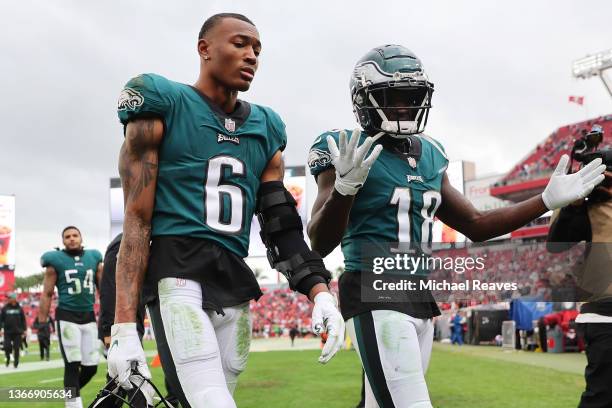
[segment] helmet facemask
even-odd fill
[[[351,94],[354,111],[358,121],[367,133],[373,133],[381,132],[396,138],[405,138],[409,135],[418,134],[424,132],[428,117],[434,86],[429,81],[418,60],[408,50],[402,49],[405,55],[392,55],[382,62],[378,57],[380,53],[371,52],[368,59],[357,64],[354,70],[351,80]],[[383,66],[391,71],[386,71]]]
[[[393,137],[403,138],[408,135],[418,134],[424,131],[431,106],[430,102],[433,89],[429,89],[425,87],[416,87],[405,84],[399,84],[392,86],[373,86],[365,88],[356,95],[355,106],[358,118],[364,129],[369,128],[373,131],[386,133]]]

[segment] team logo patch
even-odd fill
[[[217,141],[219,143],[226,142],[230,142],[238,145],[240,142],[239,138],[236,136],[232,137],[221,134],[218,134]]]
[[[225,121],[225,126],[226,130],[230,132],[234,132],[236,127],[235,121],[230,118],[226,118]]]
[[[312,148],[309,153],[307,160],[309,167],[313,168],[319,166],[325,166],[331,163],[331,157],[330,153],[320,149]]]
[[[129,110],[134,110],[144,104],[144,98],[141,93],[131,88],[127,87],[121,91],[118,102],[118,111]]]

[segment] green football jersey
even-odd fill
[[[421,145],[421,155],[419,160],[407,159],[386,149],[382,150],[380,155],[374,163],[364,184],[356,196],[349,217],[349,223],[341,243],[347,271],[360,271],[361,253],[365,247],[371,251],[380,248],[381,253],[388,253],[388,243],[431,244],[434,216],[441,203],[441,185],[444,173],[448,165],[448,159],[442,146],[436,140],[424,135],[418,135]],[[326,139],[330,134],[338,145],[339,129],[322,134],[316,139],[309,153],[308,162],[311,172],[315,177],[323,171],[333,167]],[[359,144],[368,136],[362,133]],[[352,132],[347,129],[348,141]]]
[[[64,251],[56,250],[44,253],[41,259],[42,268],[50,266],[54,268],[57,274],[56,284],[58,291],[58,307],[67,310],[81,312],[92,312],[95,300],[95,277],[98,266],[103,260],[101,253],[97,250],[91,250],[85,249],[82,254],[73,256]]]
[[[159,165],[152,225],[152,236],[176,235],[208,239],[242,257],[248,256],[249,234],[262,172],[276,152],[285,148],[286,142],[285,125],[277,114],[269,108],[239,100],[233,113],[228,115],[192,86],[175,82],[154,74],[143,74],[129,81],[121,93],[118,105],[118,115],[124,126],[132,119],[145,116],[155,116],[163,119],[165,130],[159,153]]]

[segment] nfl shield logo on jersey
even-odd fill
[[[229,118],[226,118],[225,121],[225,126],[226,130],[230,132],[234,132],[235,130],[235,121]]]
[[[409,164],[412,169],[413,167],[413,169],[417,167],[417,163],[415,158],[410,156],[409,158],[408,156],[408,164]]]

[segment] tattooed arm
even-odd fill
[[[119,171],[124,195],[125,213],[123,228],[123,237],[119,251],[116,274],[116,296],[115,323],[135,322],[140,298],[140,292],[148,260],[150,243],[151,221],[154,203],[158,166],[158,150],[163,137],[163,122],[159,119],[146,118],[134,120],[128,123],[126,130],[125,140],[121,148],[119,160]]]

